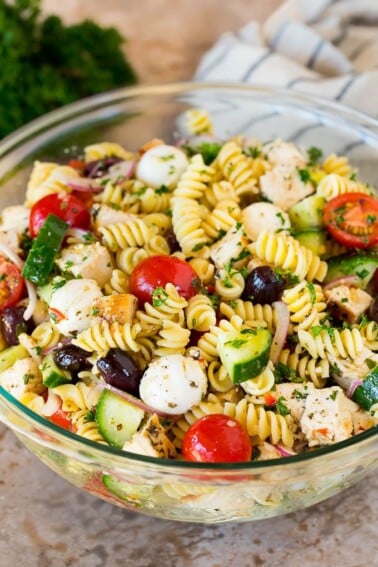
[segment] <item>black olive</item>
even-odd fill
[[[376,297],[372,302],[369,308],[368,314],[370,319],[378,323],[378,298]]]
[[[139,396],[139,385],[142,373],[135,361],[125,352],[117,348],[109,350],[106,356],[98,359],[97,366],[102,376],[106,382],[112,386],[136,396]]]
[[[252,270],[247,276],[245,282],[245,287],[242,295],[242,299],[251,301],[255,303],[264,304],[271,304],[280,299],[285,286],[285,280],[282,276],[277,274],[269,266],[261,266]]]
[[[27,333],[31,333],[35,327],[32,320],[25,321],[23,317],[26,307],[22,305],[20,306],[11,306],[3,309],[0,314],[0,330],[8,346],[13,346],[19,344],[18,335],[25,332]]]
[[[67,370],[74,373],[87,369],[91,367],[87,359],[89,357],[89,353],[82,349],[72,344],[68,344],[59,348],[54,351],[54,360],[57,366],[63,370]]]
[[[174,231],[170,228],[165,235],[165,239],[167,240],[171,254],[180,250],[180,247],[175,235]]]

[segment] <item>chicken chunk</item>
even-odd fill
[[[332,304],[337,306],[339,312],[349,323],[353,324],[358,322],[364,312],[366,312],[370,305],[372,298],[366,291],[355,287],[349,287],[345,285],[340,285],[328,290],[325,290],[325,296],[328,304]]]
[[[153,414],[140,431],[135,433],[130,441],[127,441],[123,447],[123,450],[147,456],[162,458],[174,458],[176,455],[176,451],[174,445],[168,437],[164,428],[161,424],[157,415],[158,414]]]

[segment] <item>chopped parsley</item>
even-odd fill
[[[296,374],[295,370],[291,368],[285,364],[281,362],[277,362],[275,366],[274,372],[275,384],[279,384],[286,381],[297,383],[304,381]]]
[[[279,397],[277,401],[276,406],[277,413],[283,416],[289,415],[291,413],[289,409],[285,404],[286,399],[282,396],[280,397]]]
[[[251,146],[244,148],[243,153],[244,151],[244,154],[255,159],[260,156],[262,152],[260,147],[258,146]]]
[[[307,284],[307,288],[309,292],[310,296],[310,300],[312,305],[314,305],[316,300],[316,293],[314,284],[312,282],[308,282]]]
[[[309,165],[315,165],[322,158],[323,154],[322,150],[317,147],[313,146],[309,148],[308,148],[307,152],[309,161]]]
[[[168,295],[164,288],[160,287],[156,287],[158,288],[155,288],[152,294],[152,303],[154,307],[159,307],[165,304],[168,298]]]
[[[366,364],[370,370],[374,369],[377,365],[377,363],[373,360],[368,358],[365,362],[366,362]]]
[[[334,401],[335,401],[338,394],[338,392],[339,391],[335,390],[330,394],[330,398]]]

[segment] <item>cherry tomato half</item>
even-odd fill
[[[24,280],[22,277],[20,269],[14,264],[3,256],[0,256],[0,310],[17,303],[22,297],[24,290]]]
[[[182,453],[184,458],[190,461],[203,462],[243,462],[251,460],[252,450],[250,439],[245,429],[234,419],[222,414],[211,414],[201,418],[192,425],[185,434],[182,445]]]
[[[72,431],[72,424],[71,420],[67,417],[67,412],[66,412],[61,409],[59,409],[48,418],[51,422],[60,427],[67,430]]]
[[[334,239],[345,246],[353,248],[369,248],[378,243],[378,199],[362,193],[348,193],[338,196],[332,199],[325,205],[323,214],[325,227]]]
[[[31,236],[35,237],[49,214],[51,213],[63,220],[71,227],[80,228],[87,230],[90,223],[90,214],[86,206],[82,201],[70,194],[58,194],[54,193],[44,197],[35,203],[32,208],[30,213],[29,226]]]
[[[164,288],[167,283],[172,283],[177,289],[180,295],[187,299],[198,293],[198,289],[200,284],[198,276],[191,266],[186,262],[175,257],[160,255],[148,257],[138,264],[131,274],[130,281],[130,292],[136,296],[141,303],[153,303],[153,293],[156,288]]]

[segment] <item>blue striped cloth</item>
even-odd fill
[[[284,87],[332,99],[378,117],[378,0],[289,0],[262,25],[252,21],[235,34],[225,33],[202,59],[194,78],[200,81],[233,81]]]

